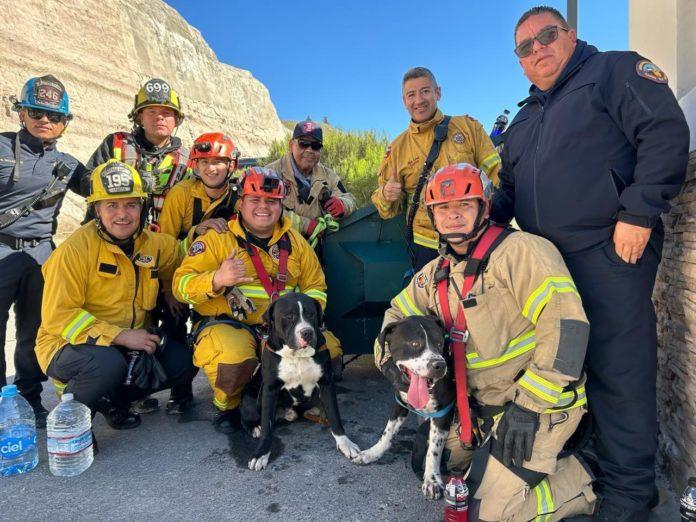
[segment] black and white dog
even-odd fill
[[[244,428],[260,441],[248,464],[249,469],[259,471],[267,466],[270,454],[274,423],[279,411],[288,420],[296,420],[297,414],[292,408],[322,404],[339,451],[349,459],[357,456],[360,450],[345,434],[339,413],[329,351],[323,346],[325,341],[320,329],[322,312],[318,302],[303,293],[289,293],[282,296],[270,306],[263,316],[269,330],[268,342],[261,355],[261,368],[247,387],[243,396],[240,412]]]
[[[388,325],[381,333],[378,340],[383,349],[387,347],[391,351],[392,370],[384,372],[394,385],[396,398],[389,420],[378,442],[351,460],[357,464],[368,464],[379,460],[391,446],[393,440],[411,411],[425,417],[429,423],[428,441],[423,476],[422,493],[429,499],[440,499],[444,489],[440,471],[441,459],[455,410],[455,390],[448,355],[445,350],[445,331],[441,322],[433,316],[413,316]]]

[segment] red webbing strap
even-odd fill
[[[281,291],[285,289],[285,284],[287,280],[287,270],[289,255],[289,240],[285,233],[279,241],[280,252],[279,259],[279,268],[275,279],[272,279],[268,274],[258,254],[257,248],[248,242],[244,241],[246,249],[261,283],[272,302],[278,299]]]
[[[456,321],[453,323],[449,302],[449,277],[443,279],[438,283],[437,292],[446,329],[450,332],[450,344],[453,357],[457,402],[457,407],[461,423],[460,440],[469,446],[472,441],[472,425],[467,392],[466,365],[466,342],[468,337],[466,319],[463,306],[459,303]],[[492,225],[487,228],[478,242],[469,260],[480,262],[485,258],[494,242],[503,231],[503,227]],[[476,273],[465,276],[460,293],[462,298],[466,298],[472,288],[477,275]],[[448,268],[449,262],[446,258],[440,268]]]

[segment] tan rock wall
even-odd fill
[[[160,0],[3,0],[0,57],[0,130],[17,128],[16,114],[11,111],[10,96],[19,94],[22,84],[31,76],[53,73],[68,87],[75,118],[61,142],[62,148],[85,161],[106,134],[115,130],[129,130],[127,115],[132,106],[134,96],[141,84],[151,77],[163,77],[181,95],[187,117],[177,134],[187,143],[204,131],[220,130],[230,134],[245,156],[264,156],[271,140],[283,138],[287,133],[279,119],[265,87],[248,72],[220,62],[197,30],[189,25],[175,10]]]
[[[674,488],[681,491],[687,479],[696,469],[696,252],[696,152],[691,152],[686,183],[682,192],[675,201],[670,213],[665,219],[666,237],[662,260],[653,297],[658,317],[658,415],[660,423],[660,455],[662,463],[668,467]]]

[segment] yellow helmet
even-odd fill
[[[184,117],[181,106],[178,94],[170,86],[167,82],[161,79],[154,78],[146,82],[140,89],[135,97],[134,106],[129,115],[130,120],[134,120],[140,110],[148,106],[160,106],[172,108],[177,114],[177,124],[180,124]]]
[[[90,204],[103,200],[129,198],[147,198],[147,194],[143,189],[142,179],[137,171],[129,165],[118,161],[114,159],[111,159],[106,162],[96,167],[92,172],[90,178],[90,195],[86,198],[86,202]]]

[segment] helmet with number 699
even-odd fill
[[[139,174],[134,168],[127,164],[111,159],[95,168],[91,174],[90,179],[90,193],[86,200],[89,205],[99,201],[112,199],[133,198],[139,198],[146,199],[147,195],[143,189],[143,185],[142,180]]]
[[[179,96],[170,86],[167,82],[161,79],[155,78],[148,81],[143,85],[135,96],[134,105],[129,115],[130,120],[135,120],[140,110],[149,106],[155,106],[168,107],[174,110],[177,115],[177,125],[180,124],[184,117]]]

